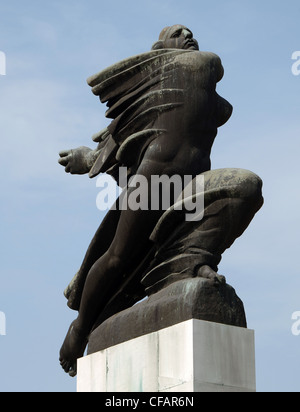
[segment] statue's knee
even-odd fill
[[[216,169],[204,173],[205,191],[219,193],[222,197],[233,198],[261,201],[262,197],[262,181],[259,176],[252,172],[244,169],[232,168],[228,168],[224,169]]]
[[[213,201],[221,199],[231,199],[231,204],[234,199],[239,203],[246,204],[248,209],[250,208],[256,211],[263,205],[262,188],[262,181],[259,176],[252,172],[244,169],[232,168],[227,168],[225,169],[216,169],[203,173],[204,176],[206,204],[212,203]]]
[[[256,204],[260,207],[263,203],[262,188],[262,181],[260,177],[252,172],[245,170],[241,169],[237,177],[237,186],[239,193],[239,197],[251,202],[251,203]]]

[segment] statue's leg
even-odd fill
[[[204,215],[202,220],[194,222],[186,222],[184,218],[185,213],[171,210],[164,215],[156,228],[152,237],[156,244],[158,250],[150,269],[142,281],[148,293],[153,293],[173,282],[184,278],[198,276],[202,277],[215,278],[222,281],[217,275],[218,265],[225,250],[243,233],[262,204],[263,200],[261,192],[261,179],[253,173],[239,169],[224,169],[204,173],[205,177],[204,207]]]
[[[88,273],[92,266],[108,249],[113,239],[119,220],[120,214],[120,210],[110,209],[102,221],[93,238],[90,243],[80,268],[64,292],[65,296],[68,300],[68,305],[71,309],[78,310],[80,306],[81,296]]]
[[[141,259],[148,251],[152,244],[149,238],[152,231],[164,210],[132,210],[128,208],[121,212],[115,235],[108,249],[93,265],[89,271],[85,282],[80,304],[78,317],[72,324],[68,332],[60,352],[60,361],[65,371],[68,372],[75,367],[77,358],[82,356],[86,345],[88,336],[98,316],[120,285],[124,281],[123,276],[128,266],[132,266],[133,262],[139,263]],[[150,182],[152,174],[163,174],[163,171],[153,167],[149,161],[145,168],[141,167],[137,174],[143,175],[149,183]],[[149,204],[151,204],[151,185],[148,184],[146,188],[148,195]],[[135,188],[129,188],[128,193],[128,199],[135,189]]]

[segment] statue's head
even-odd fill
[[[152,50],[170,48],[172,49],[199,50],[199,46],[197,41],[193,37],[193,33],[186,27],[182,25],[172,25],[174,26],[165,27],[161,32],[159,36],[159,40],[152,46]]]

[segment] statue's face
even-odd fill
[[[164,45],[164,48],[173,48],[182,49],[199,50],[199,46],[197,41],[193,37],[193,33],[189,29],[184,26],[179,25],[175,25],[170,27],[166,34],[165,32],[166,37],[163,41]]]

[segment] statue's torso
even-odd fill
[[[197,174],[210,169],[210,152],[218,128],[230,118],[232,106],[215,92],[217,82],[223,77],[223,68],[219,57],[212,53],[170,49],[135,56],[120,62],[89,79],[94,94],[99,95],[102,102],[107,102],[108,109],[106,116],[113,119],[108,128],[115,144],[120,147],[116,157],[120,163],[130,168],[134,174],[144,161],[152,163],[153,173],[161,171],[176,174]],[[99,171],[106,171],[100,168]]]
[[[183,91],[183,104],[169,111],[163,112],[157,119],[152,127],[167,130],[150,144],[145,156],[150,160],[172,164],[173,172],[181,173],[181,168],[186,173],[197,174],[210,169],[210,151],[217,133],[217,128],[229,119],[232,109],[231,105],[219,96],[215,91],[217,82],[221,80],[223,73],[223,69],[220,59],[212,53],[205,53],[196,51],[177,56],[173,64],[173,70],[169,71],[167,76],[162,76],[162,80],[158,86],[162,89],[162,94],[165,90],[178,89]]]

